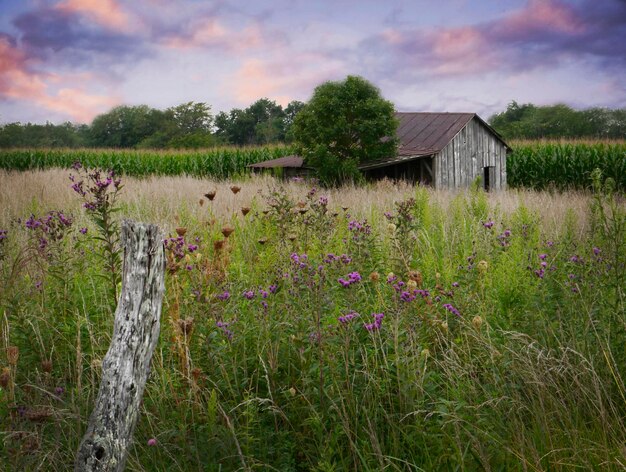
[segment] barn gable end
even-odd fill
[[[477,177],[481,177],[484,187],[488,189],[506,189],[506,156],[509,148],[499,136],[478,117],[474,116],[448,143],[442,150],[435,154],[434,159],[435,175],[434,184],[435,188],[461,188],[470,186]]]

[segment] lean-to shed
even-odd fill
[[[485,190],[506,188],[506,158],[509,148],[500,135],[475,113],[396,113],[399,123],[397,134],[399,142],[397,155],[388,158],[363,162],[358,166],[368,179],[387,178],[408,180],[430,185],[436,188],[458,188],[467,187],[479,177]],[[283,162],[279,159],[251,165],[254,168],[283,167]],[[304,169],[302,159],[295,161],[291,155],[287,163],[292,171],[296,168]]]

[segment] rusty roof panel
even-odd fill
[[[255,168],[274,168],[278,167],[299,168],[303,167],[304,160],[303,157],[295,155],[287,156],[275,159],[252,164],[248,165],[248,167]]]

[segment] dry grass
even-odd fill
[[[238,183],[242,190],[236,195],[229,190],[232,183],[187,177],[125,178],[122,196],[125,217],[150,221],[172,229],[176,215],[187,216],[201,221],[213,218],[224,221],[239,213],[242,206],[262,209],[264,204],[262,194],[282,182],[267,176],[254,176],[248,180]],[[5,228],[13,221],[33,213],[39,214],[54,209],[62,209],[77,215],[81,213],[80,202],[70,187],[67,170],[52,169],[41,171],[13,172],[0,171],[0,228]],[[586,216],[590,195],[577,192],[556,193],[518,190],[488,194],[488,201],[492,208],[502,214],[510,214],[523,205],[539,217],[547,234],[560,227],[569,213],[574,220],[578,231],[585,231],[587,227]],[[321,192],[329,197],[332,207],[349,207],[352,214],[361,217],[368,217],[374,212],[392,210],[395,202],[405,199],[414,194],[415,187],[407,184],[383,181],[364,187],[349,186]],[[430,200],[446,211],[454,198],[465,191],[431,190]],[[307,183],[285,182],[286,191],[296,199],[304,199],[310,187]],[[210,190],[218,191],[214,201],[210,202],[202,195]]]

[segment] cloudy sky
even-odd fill
[[[475,111],[485,117],[504,109],[511,100],[540,104],[565,103],[578,108],[594,106],[626,107],[626,0],[203,0],[0,0],[0,122],[90,122],[93,117],[119,104],[145,104],[161,109],[188,101],[208,102],[215,112],[247,106],[258,98],[267,97],[285,105],[292,99],[307,101],[316,85],[324,81],[342,79],[347,75],[360,75],[377,85],[399,111]]]

